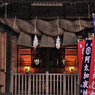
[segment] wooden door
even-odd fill
[[[48,67],[48,71],[53,73],[56,72],[57,68],[56,65],[57,61],[57,57],[58,53],[57,55],[57,49],[55,48],[50,48],[49,51],[49,55],[48,53],[49,57],[48,62],[49,60],[48,64],[49,66]]]
[[[57,52],[55,48],[42,48],[41,51],[42,63],[43,64],[41,69],[40,67],[40,72],[44,72],[48,71],[54,73],[52,72],[56,72],[56,62],[57,56]]]

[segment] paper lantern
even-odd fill
[[[65,65],[65,72],[68,74],[77,74],[78,73],[77,66],[71,66]]]
[[[69,66],[70,73],[73,73],[74,71],[74,66]]]
[[[30,66],[25,66],[24,69],[25,67],[25,71],[26,73],[29,72],[30,68]]]

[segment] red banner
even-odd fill
[[[78,55],[79,67],[79,81],[81,81],[81,72],[83,59],[84,51],[86,41],[79,41],[78,44]]]
[[[93,37],[92,46],[92,50],[91,59],[90,72],[89,80],[88,89],[88,94],[86,95],[95,95],[95,37]]]

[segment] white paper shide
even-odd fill
[[[38,45],[38,39],[36,34],[34,37],[33,43],[33,47],[36,48]]]
[[[59,35],[58,37],[57,35],[56,44],[56,48],[59,49],[61,44],[60,41]]]

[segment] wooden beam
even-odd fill
[[[67,3],[72,3],[70,2],[75,3],[92,3],[90,2],[94,3],[93,2],[95,3],[95,1],[93,0],[1,0],[4,2],[53,2],[60,3],[58,2]]]

